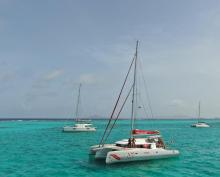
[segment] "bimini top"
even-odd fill
[[[135,135],[158,135],[161,133],[159,131],[155,130],[144,130],[134,129],[133,131],[132,129],[132,134]]]

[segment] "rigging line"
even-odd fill
[[[118,97],[113,110],[110,118],[107,125],[103,135],[99,144],[99,146],[102,144],[104,137],[109,126],[114,114],[119,101],[123,90],[125,85],[130,72],[132,66],[135,59],[135,58],[134,56],[130,65],[127,73],[123,84]]]
[[[132,83],[132,85],[123,103],[115,119],[114,120],[114,121],[105,139],[103,142],[103,145],[107,140],[107,139],[109,136],[112,130],[115,125],[115,124],[119,117],[122,110],[123,110],[125,103],[126,103],[129,96],[132,90],[134,85]]]
[[[141,89],[138,90],[140,90],[138,94],[137,92],[138,98],[140,100],[141,104],[141,107],[142,105],[144,109],[144,113],[147,119],[149,116],[149,114],[145,104],[142,98]],[[137,78],[138,87],[141,88],[142,88],[141,79],[141,78],[140,74],[137,74],[138,77]],[[139,106],[138,107],[139,109]]]
[[[141,101],[142,105],[144,109],[144,114],[145,112],[146,117],[149,117],[149,115],[144,103],[142,99],[140,94],[139,93],[139,98]]]
[[[146,92],[147,99],[148,101],[148,106],[150,110],[151,116],[153,118],[154,118],[153,109],[152,111],[151,101],[148,89],[148,85],[144,77],[144,73],[143,72],[141,58],[139,61],[140,64],[139,65],[141,71],[143,82],[144,80],[144,85]]]

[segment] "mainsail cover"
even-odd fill
[[[134,129],[133,131],[132,129],[132,134],[135,135],[156,135],[160,134],[160,132],[156,130],[144,130]]]

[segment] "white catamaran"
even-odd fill
[[[63,129],[64,132],[83,132],[96,131],[96,128],[92,125],[91,121],[87,120],[82,120],[78,119],[79,107],[80,99],[81,87],[81,83],[79,86],[78,95],[76,109],[75,115],[76,119],[76,124],[73,126],[64,126]]]
[[[200,114],[200,103],[199,101],[198,110],[198,122],[194,124],[191,125],[191,127],[200,128],[206,128],[210,127],[210,125],[206,123],[201,121]]]
[[[90,154],[94,155],[96,159],[101,159],[105,160],[106,164],[119,163],[124,162],[139,161],[155,159],[167,158],[176,156],[180,155],[178,150],[173,150],[167,149],[161,135],[159,131],[155,130],[140,130],[134,128],[134,122],[136,115],[136,110],[139,106],[137,104],[137,86],[136,79],[138,52],[138,40],[136,46],[136,51],[131,63],[124,82],[115,105],[112,113],[100,142],[98,145],[91,146],[90,150]],[[131,105],[132,103],[131,114],[131,126],[130,137],[116,142],[112,144],[105,144],[105,143],[111,132],[115,124],[118,119],[121,112],[131,92],[132,92],[132,98]],[[127,82],[128,76],[133,66],[134,69],[133,82],[127,95],[123,102],[122,106],[120,108],[118,113],[116,115],[115,111],[118,106],[118,104],[121,99],[121,95]]]

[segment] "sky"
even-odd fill
[[[81,115],[85,117],[92,117],[96,116],[109,117],[135,50],[136,39],[140,41],[139,53],[145,78],[147,80],[152,109],[155,117],[197,117],[198,108],[198,102],[201,101],[201,117],[220,117],[220,4],[219,0],[187,0],[183,1],[169,0],[113,0],[109,1],[103,0],[40,0],[36,1],[30,0],[0,0],[0,118],[70,118],[74,116],[78,85],[82,82]],[[128,108],[122,115],[126,117],[131,116]]]

